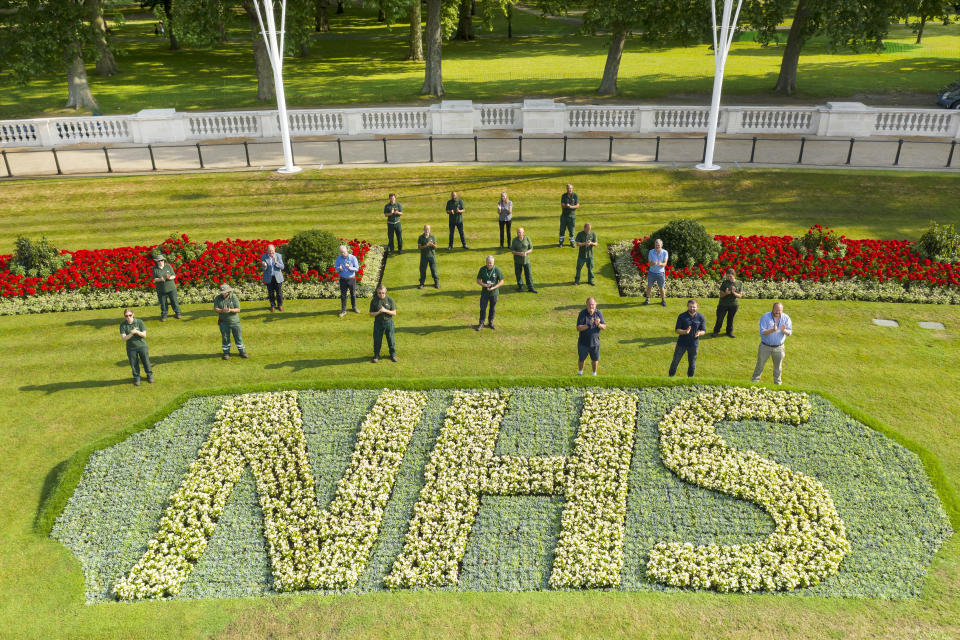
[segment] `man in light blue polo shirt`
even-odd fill
[[[665,268],[667,264],[669,256],[668,252],[663,249],[663,243],[661,239],[655,239],[654,248],[648,252],[648,285],[644,305],[648,305],[650,301],[650,296],[654,285],[658,286],[661,294],[661,305],[666,307],[665,294]]]
[[[349,248],[345,245],[340,245],[340,255],[336,258],[335,267],[340,277],[339,283],[340,285],[341,309],[338,317],[343,317],[346,313],[346,296],[348,290],[350,294],[352,313],[359,313],[356,304],[356,274],[359,269],[359,264],[356,256],[351,254]]]
[[[773,358],[773,377],[775,385],[781,384],[781,365],[785,356],[784,345],[787,336],[792,335],[792,323],[790,317],[784,313],[782,303],[778,302],[773,305],[772,311],[764,314],[761,318],[759,324],[761,340],[759,347],[757,363],[752,378],[753,382],[758,382],[768,359]]]

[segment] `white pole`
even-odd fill
[[[715,1],[710,0],[712,13],[713,37],[715,56],[715,74],[712,99],[708,122],[708,131],[703,164],[697,164],[696,168],[702,170],[717,170],[722,167],[713,163],[716,136],[718,124],[720,101],[725,63],[732,41],[743,0],[737,0],[736,13],[732,11],[732,0],[724,0],[724,6],[722,16],[722,21],[718,28]]]
[[[278,47],[273,0],[255,0],[258,21],[273,71],[284,160],[284,167],[278,169],[278,173],[289,174],[300,172],[301,168],[294,165],[282,74],[283,56],[284,31],[286,8],[286,0],[281,0],[282,6],[280,43]],[[266,19],[266,25],[259,4],[263,2],[263,13]]]

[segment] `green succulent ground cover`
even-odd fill
[[[917,456],[815,397],[812,421],[798,427],[752,421],[721,423],[719,431],[734,447],[751,450],[825,483],[845,524],[852,549],[837,573],[813,588],[790,592],[802,595],[899,598],[920,596],[929,561],[953,530]],[[83,563],[88,601],[112,599],[111,587],[139,558],[154,534],[168,497],[181,483],[202,442],[207,438],[222,397],[195,398],[155,426],[91,457],[83,477],[52,533],[70,548]],[[625,590],[667,590],[646,577],[647,552],[659,541],[683,541],[698,544],[744,544],[771,534],[773,520],[754,505],[684,483],[661,464],[657,424],[664,414],[690,395],[712,391],[709,387],[656,387],[629,390],[639,396],[639,411],[630,478],[623,584]],[[459,591],[521,591],[547,589],[564,501],[561,497],[484,497],[462,565]],[[235,597],[273,593],[272,578],[252,476],[247,472],[236,490],[205,551],[178,598]],[[495,454],[529,456],[570,455],[583,402],[583,389],[524,387],[507,389],[510,398]],[[309,457],[321,504],[327,504],[347,467],[361,421],[378,396],[376,389],[300,392]],[[423,485],[423,469],[453,396],[449,389],[428,393],[428,402],[403,463],[370,564],[355,591],[384,590],[383,580],[400,552],[414,506]]]

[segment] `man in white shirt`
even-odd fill
[[[773,358],[773,377],[775,385],[781,384],[781,370],[782,362],[785,356],[784,345],[787,336],[792,335],[792,323],[790,317],[784,313],[782,303],[778,302],[773,305],[773,309],[762,316],[759,323],[761,340],[759,347],[757,362],[752,378],[753,382],[759,382],[763,370],[768,359]]]

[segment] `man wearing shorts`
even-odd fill
[[[577,329],[579,333],[578,342],[578,375],[583,375],[583,365],[588,355],[591,359],[593,376],[597,376],[598,370],[600,345],[599,332],[607,328],[602,313],[598,310],[595,298],[591,297],[586,300],[586,308],[579,313],[577,320]]]
[[[650,296],[654,285],[659,288],[661,295],[661,305],[666,307],[665,294],[665,268],[667,264],[669,256],[668,252],[663,249],[663,244],[661,239],[655,239],[654,248],[648,252],[648,285],[644,305],[648,305],[650,301]]]

